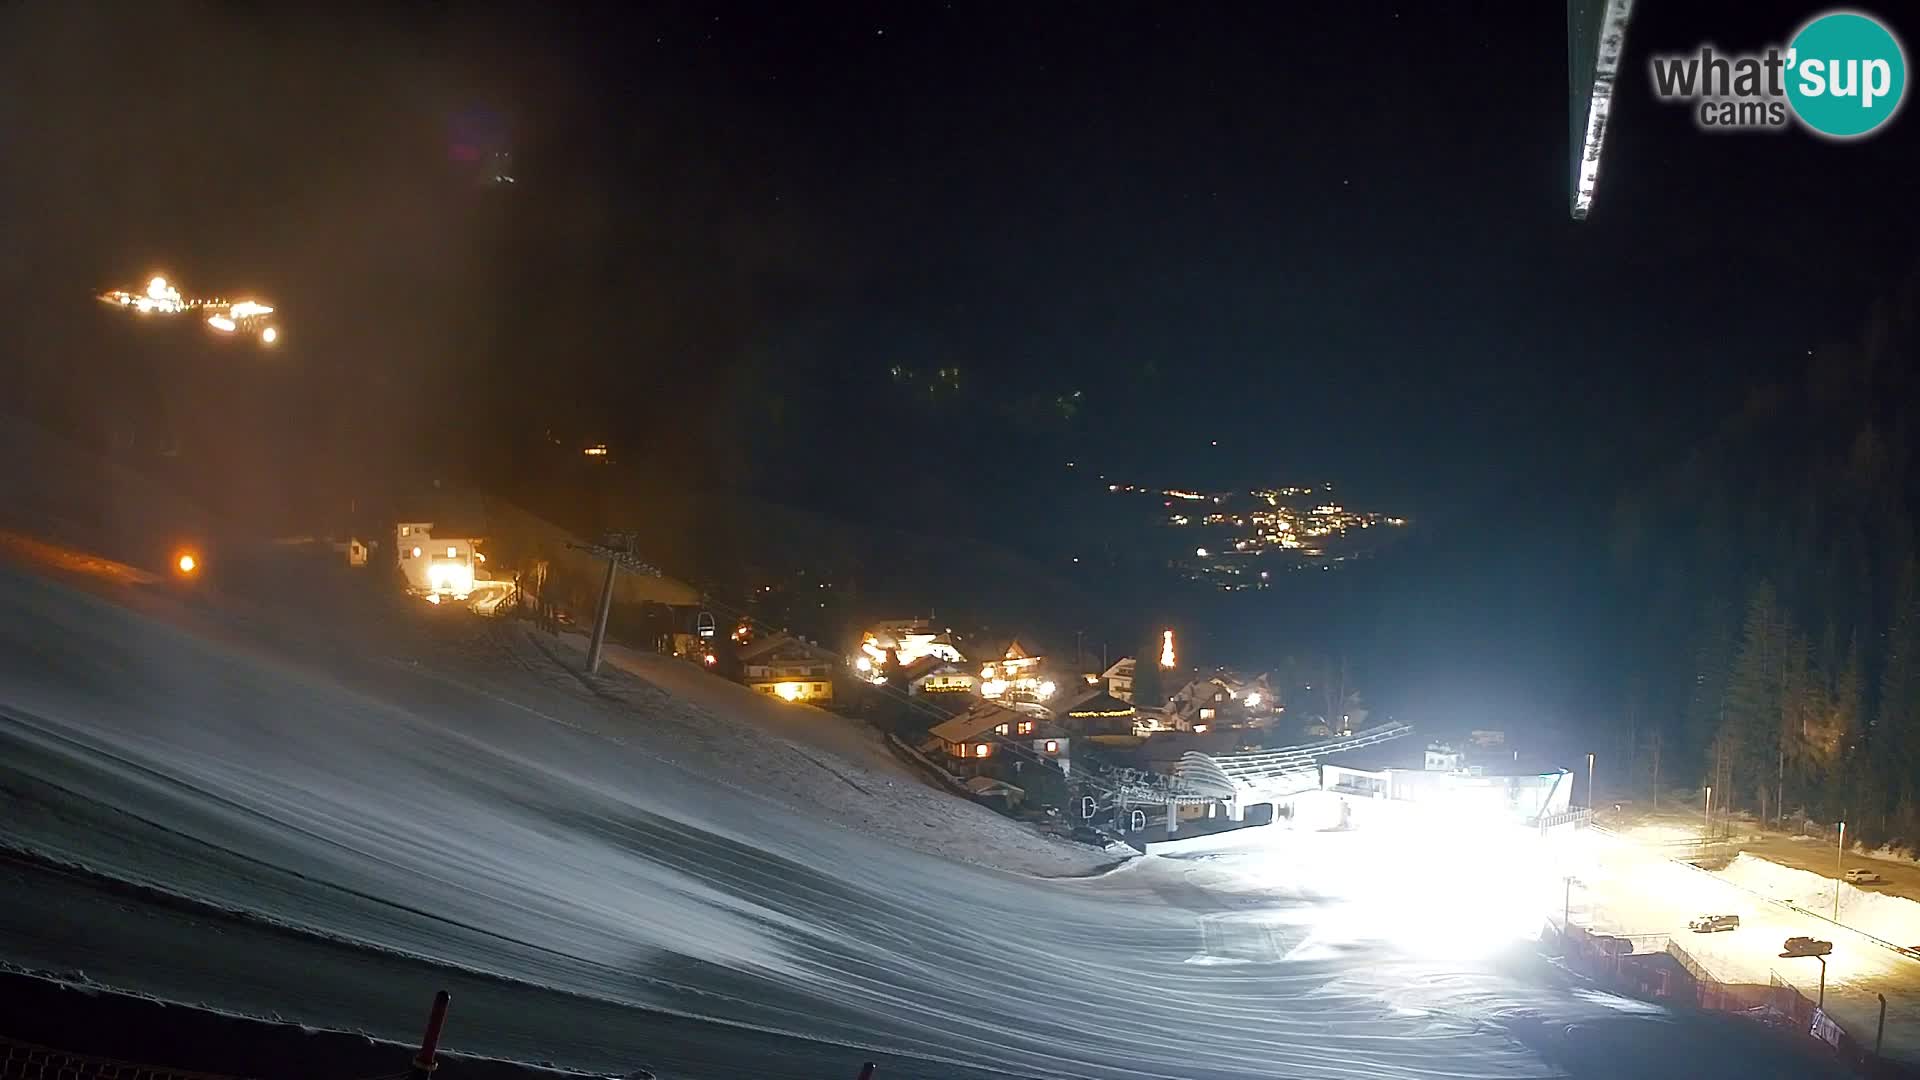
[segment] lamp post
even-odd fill
[[[1823,941],[1811,941],[1803,939],[1789,939],[1779,954],[1781,958],[1814,958],[1820,962],[1820,978],[1817,1007],[1824,1011],[1824,992],[1827,966],[1825,958],[1832,950],[1832,943]]]
[[[1594,785],[1595,754],[1591,752],[1588,754],[1589,764],[1588,807],[1591,813],[1595,806]]]
[[[1833,921],[1838,923],[1838,917],[1840,897],[1840,890],[1843,872],[1845,822],[1841,821],[1839,825],[1839,837],[1836,850],[1836,870],[1834,892]]]
[[[1707,784],[1705,791],[1705,812],[1703,831],[1703,840],[1711,840],[1711,811],[1713,787]]]
[[[1571,897],[1571,889],[1576,884],[1584,884],[1576,876],[1569,874],[1564,877],[1565,889],[1563,904],[1562,942],[1564,948],[1570,939],[1571,927],[1570,917]]]

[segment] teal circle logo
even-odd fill
[[[1892,33],[1875,18],[1854,12],[1833,12],[1817,17],[1803,27],[1790,44],[1786,91],[1791,107],[1804,124],[1818,134],[1843,139],[1865,136],[1891,119],[1902,103],[1905,86],[1905,61],[1902,47]]]

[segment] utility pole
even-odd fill
[[[631,571],[654,577],[663,577],[658,569],[640,560],[634,553],[634,536],[629,533],[609,533],[600,545],[567,544],[569,548],[586,551],[607,560],[607,569],[586,656],[586,673],[592,674],[597,672],[601,659],[608,624],[617,571],[623,566]]]
[[[1777,828],[1783,821],[1784,815],[1783,801],[1784,797],[1784,739],[1778,750],[1778,765],[1775,808],[1775,823]]]
[[[1833,921],[1837,924],[1838,922],[1841,882],[1843,877],[1843,868],[1845,821],[1840,821],[1839,826],[1838,841],[1836,851],[1836,869],[1834,891]]]

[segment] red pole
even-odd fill
[[[409,1074],[410,1080],[427,1080],[437,1067],[435,1057],[450,1001],[450,993],[444,989],[436,993],[419,1053],[413,1061]]]

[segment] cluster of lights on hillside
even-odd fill
[[[281,333],[271,319],[275,309],[271,306],[252,299],[233,301],[222,298],[185,298],[165,276],[153,276],[142,291],[110,290],[99,295],[101,301],[143,315],[176,315],[188,312],[205,313],[205,324],[217,333],[253,335],[264,345],[277,344]]]
[[[1108,484],[1108,492],[1149,496],[1159,499],[1165,526],[1200,530],[1206,541],[1178,558],[1182,572],[1193,579],[1206,580],[1227,591],[1266,587],[1272,573],[1256,564],[1270,557],[1285,559],[1284,569],[1318,565],[1322,568],[1367,554],[1408,522],[1406,518],[1382,513],[1353,510],[1332,499],[1330,486],[1290,486],[1217,493],[1126,484]]]

